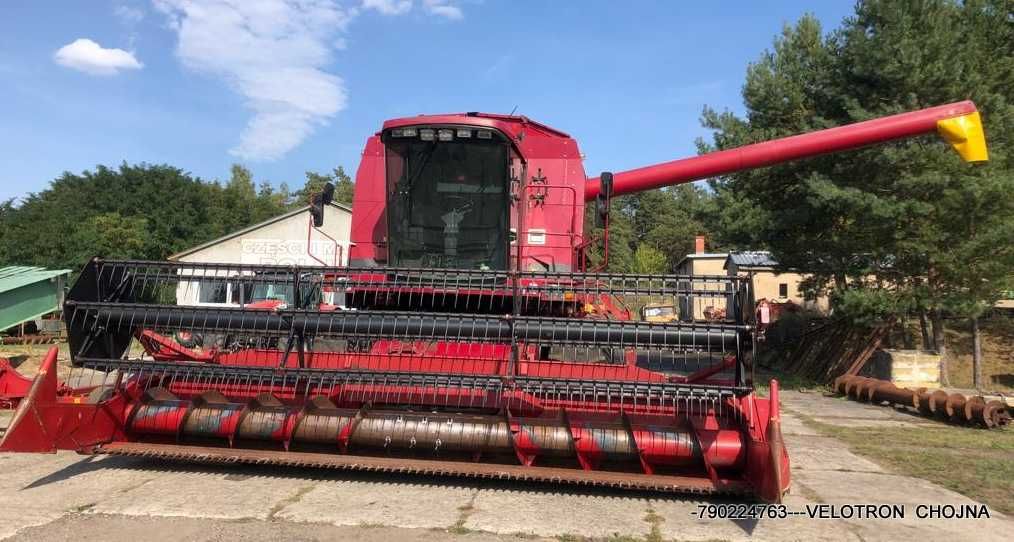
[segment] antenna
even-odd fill
[[[519,108],[517,107],[519,106],[515,105],[511,112],[508,116],[513,116],[516,111]]]

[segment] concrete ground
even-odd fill
[[[180,539],[207,540],[319,540],[342,539],[356,541],[421,540],[476,542],[530,539],[763,540],[968,540],[977,542],[1014,539],[1014,521],[993,511],[991,519],[916,520],[915,504],[973,504],[969,499],[923,480],[894,474],[849,452],[840,441],[815,434],[795,412],[832,424],[902,425],[934,423],[886,409],[824,396],[818,393],[783,392],[783,428],[793,466],[793,488],[785,503],[794,511],[808,504],[898,503],[908,505],[904,520],[819,520],[800,517],[751,521],[701,520],[693,516],[699,502],[720,502],[619,492],[562,490],[548,486],[505,483],[477,483],[422,477],[402,477],[272,468],[225,467],[167,464],[129,458],[91,458],[69,453],[50,455],[0,455],[0,537],[15,540],[63,539],[117,541]],[[10,420],[10,412],[0,414],[0,428]]]

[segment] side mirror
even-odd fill
[[[610,210],[611,200],[613,189],[613,174],[610,172],[602,172],[599,177],[600,183],[600,187],[599,192],[596,198],[596,226],[603,229],[607,224]]]
[[[321,192],[314,194],[311,198],[310,212],[311,212],[314,227],[318,228],[322,226],[324,221],[324,208],[333,201],[335,189],[334,185],[328,181],[324,186]]]

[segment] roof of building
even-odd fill
[[[729,255],[726,253],[695,253],[686,255],[683,259],[706,259],[725,258]]]
[[[68,274],[72,271],[66,269],[60,270],[50,270],[42,267],[24,266],[9,266],[0,268],[0,292],[4,292],[18,288],[30,284],[55,277]]]
[[[307,205],[281,215],[276,216],[264,221],[233,232],[172,255],[167,258],[170,260],[176,260],[222,242],[238,237],[255,230],[281,221],[298,215],[307,213],[311,206]],[[334,207],[352,213],[352,208],[346,205],[335,202],[329,204]]]
[[[702,259],[724,259],[729,255],[726,253],[692,253],[688,254],[678,261],[675,267],[677,269],[683,265],[687,260]]]
[[[729,253],[725,266],[727,269],[730,261],[740,268],[770,268],[777,267],[778,263],[768,251],[744,251]]]

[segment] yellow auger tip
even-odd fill
[[[957,152],[965,162],[979,162],[988,160],[988,152],[979,112],[978,111],[954,117],[937,121],[937,131]]]

